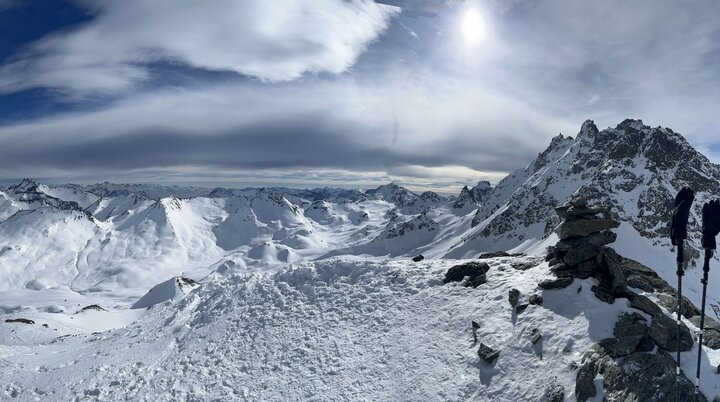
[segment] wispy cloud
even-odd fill
[[[230,71],[268,81],[282,81],[296,79],[307,73],[341,73],[351,66],[358,56],[387,26],[391,11],[368,0],[339,1],[335,0],[221,0],[210,2],[163,0],[126,0],[105,2],[86,2],[97,16],[94,20],[70,32],[56,34],[39,41],[0,69],[0,92],[11,92],[36,87],[54,88],[72,94],[103,93],[127,90],[150,77],[148,65],[159,62],[175,63],[199,69]]]
[[[130,172],[136,178],[181,172],[203,180],[252,181],[248,176],[283,183],[314,181],[342,185],[336,174],[346,172],[347,183],[394,179],[419,187],[453,188],[485,178],[495,182],[503,173],[527,165],[557,132],[574,135],[583,119],[593,118],[600,127],[613,126],[626,117],[641,118],[648,124],[673,127],[718,160],[716,105],[720,102],[720,32],[715,17],[720,11],[720,3],[708,1],[688,2],[565,1],[555,0],[506,2],[471,0],[448,7],[434,19],[391,19],[388,9],[367,0],[305,0],[189,2],[132,0],[94,4],[95,20],[72,31],[43,38],[0,69],[0,93],[36,87],[61,89],[61,98],[97,93],[116,93],[115,101],[106,106],[0,127],[0,178],[30,175],[103,180]],[[463,45],[458,25],[464,11],[472,6],[481,12],[488,25],[486,42],[472,48]],[[187,69],[193,85],[142,85],[163,79],[157,65]],[[231,72],[220,81],[202,81],[209,70]]]
[[[305,83],[288,84],[258,91],[251,85],[220,86],[202,90],[160,91],[119,103],[102,111],[75,114],[0,128],[0,158],[5,169],[56,169],[95,173],[99,177],[120,170],[199,166],[215,169],[258,170],[263,169],[315,169],[326,168],[393,173],[404,176],[427,177],[430,173],[442,171],[446,178],[451,170],[472,182],[484,178],[494,180],[496,174],[526,164],[559,127],[576,130],[575,125],[537,112],[516,101],[478,89],[455,85],[433,96],[442,97],[443,109],[427,101],[429,88],[393,88],[391,83],[380,85],[361,84],[351,80],[309,85]]]

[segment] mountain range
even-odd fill
[[[691,186],[698,193],[690,217],[689,262],[684,293],[695,305],[700,305],[699,224],[702,203],[720,195],[720,167],[695,150],[681,135],[668,128],[646,126],[640,120],[627,120],[600,131],[591,120],[585,121],[575,137],[557,135],[535,159],[494,185],[485,181],[464,188],[456,197],[429,192],[418,194],[392,182],[371,190],[262,188],[210,188],[132,184],[46,184],[30,179],[0,189],[0,277],[0,310],[9,316],[21,314],[54,314],[67,331],[81,332],[82,317],[69,324],[83,306],[97,306],[114,314],[100,330],[120,328],[138,319],[155,304],[182,299],[209,278],[239,278],[256,283],[276,303],[285,303],[269,286],[296,287],[307,293],[310,283],[325,282],[339,298],[343,291],[336,283],[361,281],[373,298],[373,279],[363,274],[370,270],[405,283],[412,280],[399,267],[422,254],[430,270],[444,269],[455,260],[475,259],[488,253],[522,254],[533,261],[559,240],[554,231],[562,221],[554,209],[579,196],[592,205],[605,206],[620,223],[614,248],[621,255],[650,267],[669,284],[675,283],[674,253],[668,237],[673,197],[681,187]],[[711,292],[707,301],[713,310],[720,313],[720,297]],[[214,281],[203,294],[227,295]],[[255,295],[244,285],[232,283],[233,291]],[[433,289],[432,278],[418,285],[418,289]],[[184,305],[181,310],[198,314],[197,305]],[[720,280],[720,274],[711,270],[711,284]],[[322,289],[305,296],[322,299]],[[513,265],[507,260],[497,260],[500,267]],[[196,303],[218,303],[213,301],[194,298]],[[90,318],[97,312],[81,310]]]

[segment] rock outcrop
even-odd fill
[[[486,363],[491,365],[499,356],[500,352],[485,344],[481,342],[478,352],[478,356]]]
[[[661,307],[648,297],[634,292],[630,287],[657,294],[657,301],[672,313],[676,308],[676,295],[673,289],[650,269],[620,256],[608,245],[615,241],[616,235],[610,230],[618,227],[619,223],[610,213],[610,208],[591,206],[581,197],[575,197],[566,205],[555,209],[562,220],[557,229],[559,240],[557,244],[550,248],[547,259],[551,271],[557,278],[543,281],[539,285],[543,290],[566,286],[576,278],[581,279],[593,278],[598,282],[590,288],[598,299],[610,304],[621,298],[639,313],[621,315],[615,325],[612,337],[601,340],[584,358],[576,374],[576,385],[575,394],[578,401],[585,401],[597,394],[594,379],[599,374],[603,374],[605,395],[608,400],[642,401],[649,400],[663,400],[675,394],[675,363],[669,352],[677,351],[677,325],[675,319],[664,313]],[[682,323],[680,333],[680,351],[692,350],[693,340],[690,330]],[[699,311],[685,298],[681,304],[682,312],[687,318],[696,317]],[[711,337],[710,343],[720,345],[720,325],[707,332]],[[693,391],[693,384],[683,375],[679,387],[689,393]],[[640,312],[647,314],[650,318],[643,316]]]
[[[483,262],[476,262],[474,261],[463,264],[456,265],[450,268],[445,274],[444,283],[446,284],[450,282],[460,282],[466,279],[465,286],[469,286],[476,287],[486,282],[486,275],[485,275],[490,268],[488,264]]]

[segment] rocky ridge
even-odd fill
[[[554,213],[554,208],[565,203],[573,196],[581,196],[594,205],[608,205],[618,221],[624,222],[655,247],[671,249],[667,233],[674,195],[681,187],[690,186],[698,193],[690,219],[690,230],[699,230],[700,210],[705,201],[720,196],[720,167],[692,147],[683,136],[668,128],[647,126],[640,120],[627,119],[615,127],[599,130],[592,120],[586,120],[575,138],[559,135],[553,139],[547,149],[525,168],[515,171],[497,184],[479,207],[472,221],[474,231],[469,232],[450,254],[454,257],[466,257],[473,247],[482,249],[489,239],[502,239],[509,244],[519,244],[529,238],[541,239],[551,235],[560,222],[560,218]],[[692,267],[701,247],[696,239],[689,240]]]

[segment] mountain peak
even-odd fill
[[[32,192],[37,191],[38,187],[37,183],[33,179],[29,178],[25,178],[17,185],[13,187],[17,191]]]
[[[646,127],[642,121],[643,120],[637,119],[626,119],[621,122],[621,123],[617,125],[616,129],[620,130],[623,129],[631,129],[638,130],[638,131],[643,129],[646,128]]]
[[[593,120],[588,119],[584,121],[581,127],[580,135],[584,134],[589,136],[593,136],[599,133],[599,131]]]
[[[385,189],[393,190],[402,188],[394,181],[392,181],[386,184],[382,185],[381,185],[374,190],[379,191]]]

